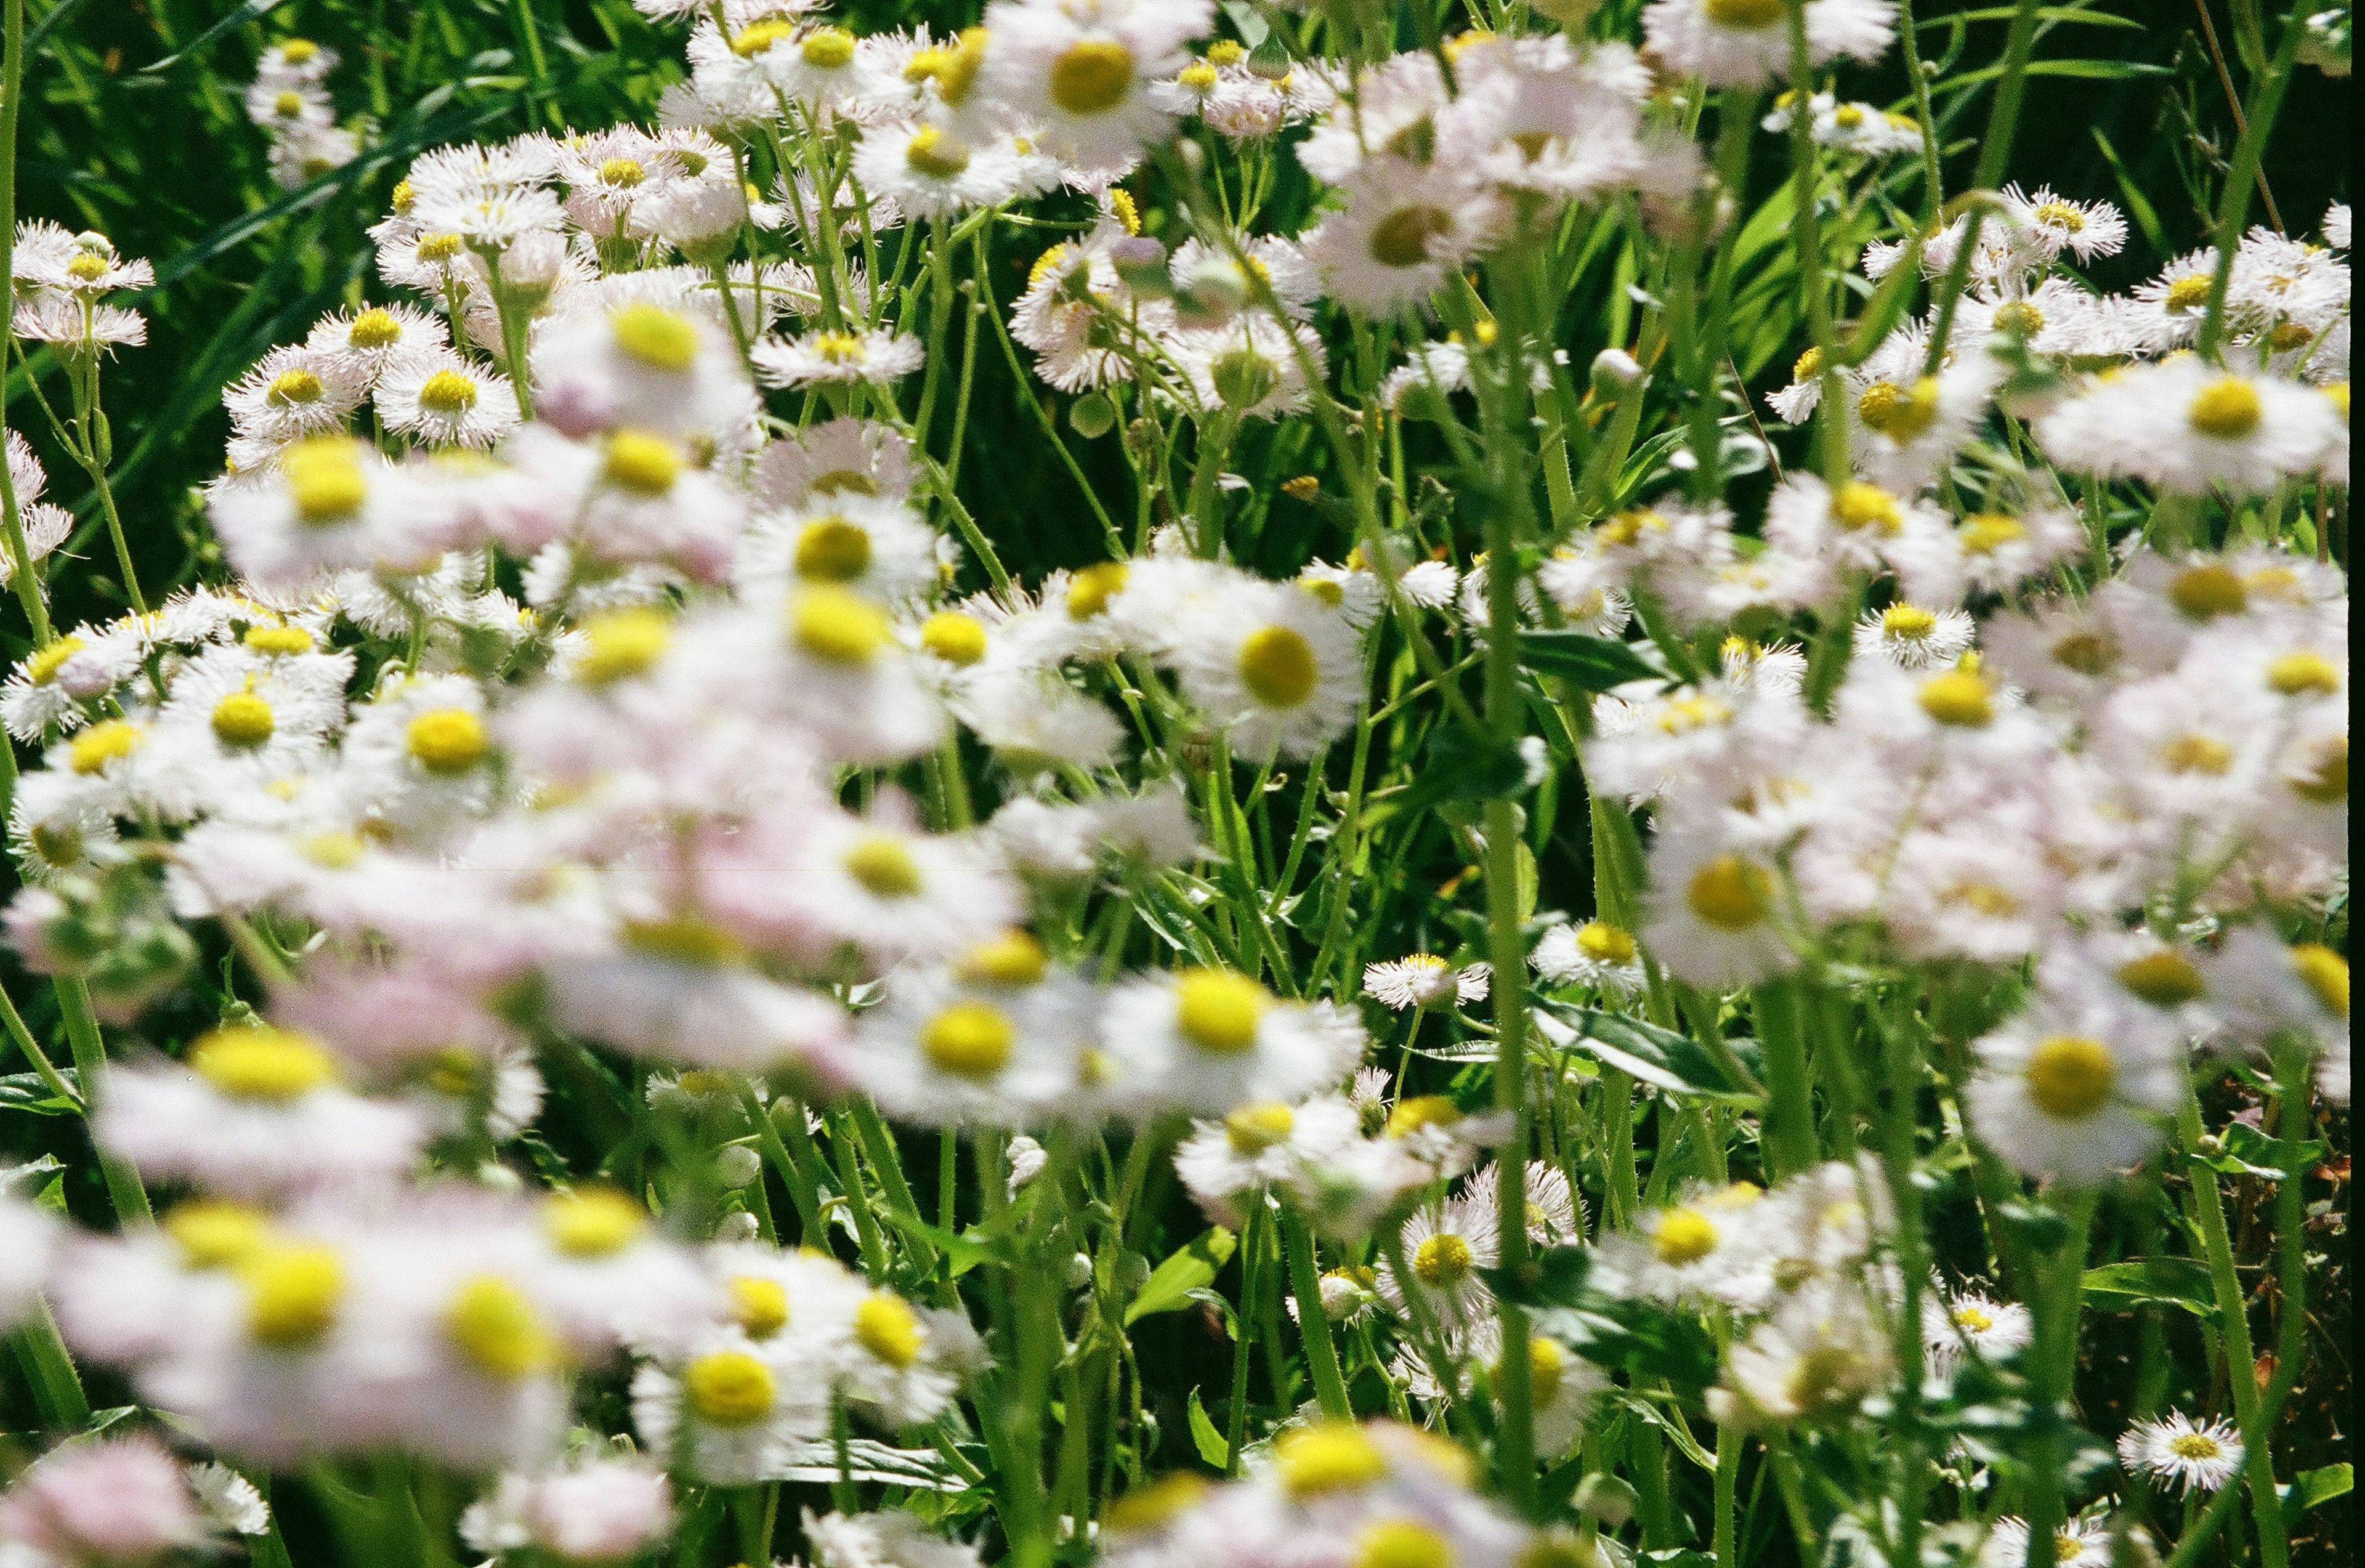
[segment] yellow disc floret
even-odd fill
[[[625,306],[611,316],[611,328],[619,351],[652,368],[677,374],[688,371],[696,360],[699,338],[690,319],[678,312],[649,302]]]
[[[798,595],[790,603],[790,618],[791,636],[801,651],[824,663],[852,666],[868,666],[890,641],[890,625],[884,610],[845,589],[832,586],[815,586]]]
[[[1474,1254],[1466,1238],[1447,1230],[1426,1238],[1418,1245],[1410,1260],[1413,1273],[1428,1287],[1441,1290],[1452,1289],[1468,1276],[1474,1265]]]
[[[258,1254],[272,1240],[273,1229],[267,1215],[244,1204],[221,1199],[195,1199],[177,1205],[164,1217],[161,1226],[176,1245],[185,1267],[199,1270],[232,1267]]]
[[[186,1058],[191,1069],[224,1093],[241,1100],[284,1103],[297,1099],[334,1081],[334,1060],[319,1044],[302,1035],[272,1027],[223,1027],[207,1033],[191,1048]]]
[[[786,1289],[776,1280],[751,1275],[733,1276],[728,1284],[733,1318],[752,1339],[769,1339],[787,1326],[790,1315]]]
[[[1134,83],[1134,55],[1123,43],[1108,39],[1087,39],[1072,45],[1052,62],[1048,83],[1049,97],[1058,107],[1070,115],[1087,116],[1106,112],[1126,101]]]
[[[902,899],[917,895],[925,886],[922,871],[905,840],[893,834],[875,834],[860,838],[847,850],[843,862],[846,871],[867,891],[881,899]]]
[[[607,437],[600,474],[606,483],[636,495],[654,498],[670,494],[685,464],[679,448],[667,438],[645,431],[619,430]]]
[[[329,1247],[314,1245],[272,1246],[248,1258],[238,1270],[245,1291],[245,1319],[248,1332],[257,1342],[277,1349],[300,1349],[318,1341],[336,1322],[345,1287],[345,1271],[340,1255]]]
[[[359,444],[342,437],[319,437],[298,442],[288,448],[280,457],[280,468],[299,522],[319,527],[344,521],[359,510],[368,496],[368,482]]]
[[[2203,435],[2221,440],[2239,440],[2254,432],[2262,418],[2262,404],[2255,386],[2237,376],[2224,376],[2212,381],[2195,395],[2188,409],[2188,421],[2193,430]]]
[[[2104,1042],[2089,1036],[2057,1035],[2044,1037],[2030,1054],[2023,1073],[2030,1100],[2045,1114],[2062,1120],[2078,1120],[2092,1114],[2109,1100],[2117,1075],[2113,1055]]]
[[[1249,1157],[1265,1152],[1287,1140],[1295,1127],[1294,1114],[1288,1106],[1272,1102],[1239,1107],[1226,1115],[1225,1126],[1227,1144],[1237,1153]]]
[[[588,685],[603,685],[645,673],[656,665],[671,641],[672,622],[665,613],[648,606],[623,608],[597,615],[583,622],[584,648],[575,666],[576,678]]]
[[[1635,942],[1631,934],[1617,926],[1599,921],[1591,921],[1580,927],[1575,934],[1575,945],[1584,956],[1597,963],[1621,965],[1632,962],[1636,953]]]
[[[771,1413],[778,1396],[773,1373],[760,1360],[743,1351],[724,1350],[699,1356],[683,1370],[682,1389],[690,1408],[703,1421],[721,1427],[744,1427],[761,1421]]]
[[[1994,689],[1988,680],[1974,670],[1955,668],[1933,677],[1922,683],[1917,700],[1926,715],[1939,724],[1959,728],[1980,728],[1991,722],[1994,716]]]
[[[1660,1261],[1675,1268],[1698,1262],[1714,1251],[1720,1239],[1716,1223],[1694,1208],[1679,1207],[1664,1212],[1652,1235],[1653,1251]]]
[[[879,1292],[870,1294],[855,1309],[854,1330],[857,1342],[875,1358],[900,1371],[916,1363],[925,1347],[925,1331],[914,1310],[901,1297],[891,1293]]]
[[[1275,625],[1261,628],[1243,640],[1238,660],[1241,681],[1252,696],[1269,707],[1292,708],[1303,703],[1316,689],[1320,671],[1312,645],[1305,636],[1291,627]]]
[[[78,776],[102,774],[108,765],[129,756],[144,743],[144,732],[129,721],[109,719],[94,724],[74,738],[69,751],[71,769]]]
[[[842,583],[857,580],[869,570],[874,554],[869,533],[859,525],[845,518],[832,516],[808,523],[799,534],[792,562],[797,575],[805,580]]]
[[[443,1324],[453,1345],[478,1372],[501,1381],[515,1381],[545,1368],[555,1358],[555,1341],[531,1299],[515,1284],[496,1274],[480,1274],[465,1281],[444,1306]]]
[[[988,640],[984,626],[974,617],[958,610],[943,610],[931,615],[921,628],[921,644],[929,653],[949,664],[961,667],[972,666],[985,656]]]
[[[641,1205],[622,1192],[605,1187],[588,1187],[552,1196],[544,1205],[543,1223],[545,1235],[556,1251],[574,1258],[610,1257],[623,1250],[640,1237],[647,1224],[647,1215]]]
[[[210,727],[225,746],[246,748],[259,746],[269,741],[275,730],[275,717],[269,702],[252,689],[228,693],[216,705],[210,716]]]
[[[1079,621],[1090,619],[1104,612],[1113,598],[1124,588],[1128,576],[1127,564],[1121,562],[1104,562],[1087,566],[1075,573],[1067,590],[1065,607],[1070,618]]]
[[[1220,1055],[1236,1055],[1251,1049],[1256,1043],[1261,1020],[1272,998],[1259,982],[1233,972],[1199,969],[1181,975],[1176,986],[1176,1027],[1185,1040],[1195,1047]]]
[[[405,733],[408,754],[427,772],[437,777],[455,777],[467,773],[484,759],[491,742],[481,717],[467,709],[453,708],[423,711],[411,719]]]
[[[1048,958],[1041,943],[1029,933],[1014,929],[996,938],[971,947],[958,958],[956,969],[960,979],[972,984],[1016,988],[1033,985],[1042,980],[1048,970]]]
[[[1766,921],[1769,906],[1769,890],[1764,870],[1738,856],[1725,853],[1709,860],[1694,872],[1686,889],[1686,904],[1699,920],[1720,930],[1737,932],[1755,927]]]
[[[2291,948],[2291,958],[2295,970],[2327,1010],[2344,1019],[2349,1014],[2350,998],[2348,961],[2326,946],[2314,943],[2301,943]]]
[[[951,1076],[971,1081],[990,1080],[1010,1063],[1017,1034],[1012,1020],[998,1009],[981,1002],[962,1001],[944,1008],[921,1031],[922,1052],[932,1066]]]
[[[1455,1557],[1448,1539],[1432,1527],[1410,1518],[1380,1519],[1367,1526],[1357,1535],[1351,1568],[1454,1568]]]
[[[1299,1499],[1368,1486],[1383,1478],[1389,1469],[1386,1457],[1369,1435],[1351,1425],[1338,1421],[1283,1432],[1274,1442],[1275,1472],[1285,1492]]]
[[[2130,993],[2153,1005],[2165,1008],[2178,1006],[2201,997],[2206,991],[2205,981],[2197,966],[2180,953],[2164,948],[2142,955],[2120,966],[2115,972],[2116,979]]]

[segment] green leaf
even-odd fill
[[[1230,1456],[1225,1436],[1217,1430],[1204,1407],[1198,1389],[1194,1386],[1187,1397],[1187,1415],[1194,1447],[1202,1462],[1217,1470],[1227,1469]]]
[[[2077,23],[2139,29],[2145,25],[2137,20],[2073,6],[2037,7],[2034,13],[2038,20],[2056,24]],[[1978,9],[1917,21],[1916,31],[1975,21],[2009,19],[2016,14],[2012,6],[1996,6]]]
[[[1588,693],[1599,693],[1633,680],[1665,678],[1665,672],[1626,642],[1592,636],[1568,630],[1522,633],[1519,638],[1519,663],[1534,672],[1560,678]]]
[[[1549,1000],[1540,1002],[1533,1015],[1540,1030],[1557,1050],[1582,1050],[1642,1081],[1671,1093],[1754,1103],[1759,1097],[1748,1083],[1739,1080],[1698,1041],[1638,1019]],[[1736,1038],[1725,1044],[1743,1070],[1758,1074],[1755,1042]]]
[[[980,1230],[956,1235],[886,1207],[880,1208],[880,1216],[896,1228],[915,1238],[923,1239],[947,1260],[951,1275],[957,1278],[981,1264],[1003,1257],[1007,1247],[995,1245],[1000,1238],[980,1239],[985,1233]]]
[[[2148,1304],[2171,1305],[2205,1317],[2214,1312],[2214,1293],[2206,1267],[2199,1260],[2165,1256],[2118,1262],[2088,1270],[2083,1276],[2082,1292],[2086,1303],[2101,1310],[2123,1312]]]
[[[2135,184],[2123,164],[2115,150],[2100,128],[2090,128],[2093,138],[2113,174],[2124,203],[2154,253],[2165,255],[2169,252],[2169,245],[2163,227],[2151,202]]]
[[[1125,1312],[1123,1322],[1127,1327],[1143,1316],[1181,1310],[1190,1305],[1192,1291],[1211,1285],[1216,1274],[1233,1253],[1238,1240],[1232,1232],[1222,1226],[1214,1226],[1160,1262],[1149,1274]]]
[[[59,1098],[38,1073],[28,1071],[0,1077],[0,1111],[22,1112],[45,1115],[79,1114],[80,1104]],[[59,1079],[80,1092],[74,1069],[67,1068],[59,1070]]]
[[[1433,731],[1411,784],[1373,801],[1365,817],[1367,826],[1395,816],[1416,814],[1447,801],[1479,801],[1508,797],[1519,791],[1528,782],[1527,764],[1516,744],[1498,742],[1449,722]]]
[[[2222,1152],[2194,1157],[2222,1174],[2257,1176],[2270,1181],[2281,1180],[2292,1171],[2304,1172],[2322,1161],[2327,1148],[2322,1140],[2307,1140],[2294,1147],[2245,1123],[2236,1122],[2226,1128],[2220,1140]]]
[[[2289,1485],[2277,1488],[2282,1499],[2282,1512],[2287,1529],[2293,1526],[2303,1513],[2322,1504],[2348,1495],[2352,1489],[2352,1464],[2345,1462],[2299,1473]]]
[[[1587,1248],[1565,1246],[1543,1249],[1516,1269],[1483,1269],[1476,1271],[1498,1297],[1527,1307],[1575,1306],[1582,1300],[1591,1260]]]

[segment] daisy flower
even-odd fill
[[[1577,985],[1590,988],[1611,999],[1619,1001],[1641,991],[1645,979],[1633,934],[1611,924],[1596,920],[1575,925],[1564,921],[1556,922],[1541,935],[1529,960],[1545,984],[1559,986]]]
[[[1400,959],[1366,965],[1363,977],[1363,992],[1396,1012],[1485,1000],[1489,991],[1490,968],[1482,963],[1457,969],[1441,958],[1427,954],[1415,954]]]
[[[2197,1420],[2177,1411],[2163,1417],[2136,1424],[2119,1438],[2116,1447],[2122,1466],[2132,1473],[2146,1476],[2164,1488],[2172,1485],[2181,1494],[2219,1491],[2240,1472],[2246,1450],[2233,1426],[2225,1421]]]
[[[1970,647],[1975,627],[1970,616],[1954,608],[1931,609],[1900,599],[1879,610],[1867,612],[1855,623],[1855,644],[1856,655],[1881,657],[1905,669],[1922,669],[1951,665]]]
[[[1418,1294],[1432,1322],[1452,1327],[1464,1327],[1492,1313],[1494,1297],[1477,1271],[1493,1267],[1498,1256],[1497,1221],[1490,1195],[1483,1193],[1418,1209],[1402,1224],[1398,1239],[1410,1281],[1399,1277],[1392,1261],[1382,1266],[1376,1278],[1376,1292],[1392,1311],[1409,1318],[1408,1291]]]
[[[520,419],[510,380],[447,350],[430,349],[387,361],[379,371],[372,399],[387,430],[409,433],[430,447],[491,447],[519,424]]]
[[[2107,1568],[2115,1559],[2113,1534],[2106,1518],[2069,1518],[2056,1531],[2052,1559],[2056,1568]],[[2008,1517],[1996,1520],[1978,1556],[1981,1568],[2025,1568],[2029,1556],[2029,1525],[2023,1518]]]
[[[865,381],[889,383],[919,369],[925,356],[917,336],[876,330],[859,333],[823,331],[790,340],[768,338],[756,343],[750,353],[757,372],[768,385],[788,388]]]
[[[373,378],[368,368],[346,356],[301,345],[286,345],[272,350],[252,370],[225,391],[223,398],[238,432],[277,442],[344,430],[348,418],[369,393]]]
[[[1315,756],[1351,725],[1362,700],[1364,673],[1358,637],[1341,615],[1309,595],[1286,585],[1252,582],[1203,608],[1207,613],[1175,622],[1163,633],[1176,644],[1175,666],[1185,697],[1224,730],[1236,755],[1243,758]]]
[[[2219,486],[2243,494],[2270,489],[2288,476],[2310,474],[2321,454],[2337,439],[2340,422],[2331,403],[2313,388],[2271,377],[2216,369],[2192,357],[2132,366],[2035,421],[2034,433],[2049,456],[2067,468],[2108,477],[2134,477],[2177,494],[2199,494]]]
[[[1975,1135],[2009,1164],[2025,1173],[2077,1185],[2096,1185],[2141,1161],[2158,1144],[2161,1119],[2173,1112],[2183,1088],[2182,1052],[2153,1014],[2100,996],[2057,997],[2040,993],[2023,1013],[1974,1045],[1980,1069],[1965,1093]]]
[[[1039,122],[1046,150],[1063,161],[1091,171],[1115,170],[1134,159],[1144,146],[1166,139],[1173,121],[1148,89],[1154,79],[1174,75],[1191,63],[1186,45],[1209,31],[1215,12],[1211,0],[995,0],[983,17],[987,41],[978,87],[982,95]]]
[[[2033,1317],[2027,1307],[2017,1303],[1998,1302],[1977,1289],[1968,1288],[1944,1295],[1933,1290],[1922,1298],[1922,1336],[1924,1351],[1936,1372],[1950,1373],[1967,1352],[1990,1362],[2015,1353],[2034,1341]]]
[[[1344,1012],[1326,1004],[1283,1002],[1252,979],[1223,970],[1204,969],[1139,977],[1117,988],[1108,1002],[1099,1036],[1109,1057],[1110,1093],[1129,1109],[1172,1107],[1216,1115],[1241,1104],[1297,1102],[1342,1081],[1361,1058],[1363,1033]]]
[[[445,345],[449,334],[443,319],[404,304],[342,309],[318,321],[307,337],[305,347],[319,353],[349,358],[366,371],[372,382],[389,361]]]
[[[1306,255],[1321,274],[1329,295],[1345,308],[1371,316],[1387,316],[1424,303],[1455,268],[1488,241],[1500,218],[1495,199],[1486,190],[1468,182],[1463,172],[1442,164],[1417,165],[1391,158],[1364,163],[1345,189],[1346,209],[1328,218],[1304,240]]]
[[[1792,62],[1788,6],[1781,0],[1653,0],[1642,16],[1648,49],[1676,75],[1699,75],[1710,87],[1756,87],[1788,76]],[[1843,57],[1866,62],[1878,60],[1895,38],[1895,7],[1886,0],[1804,0],[1810,63],[1819,68]]]

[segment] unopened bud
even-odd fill
[[[1247,63],[1251,73],[1268,82],[1278,82],[1287,77],[1293,69],[1292,60],[1279,32],[1275,30],[1270,32],[1250,55]]]
[[[1606,1473],[1597,1472],[1584,1479],[1573,1498],[1577,1509],[1611,1529],[1622,1527],[1632,1516],[1639,1495],[1630,1484]]]
[[[715,1225],[715,1240],[728,1244],[756,1241],[761,1231],[756,1215],[745,1211],[734,1211],[722,1216]]]
[[[1591,381],[1597,395],[1611,398],[1642,384],[1644,378],[1642,367],[1631,354],[1621,349],[1611,348],[1601,351],[1591,364]]]
[[[1108,433],[1115,425],[1117,410],[1105,394],[1094,390],[1079,398],[1070,407],[1069,422],[1078,434],[1087,440],[1094,440]]]
[[[761,1158],[753,1148],[739,1143],[723,1147],[716,1155],[715,1165],[718,1178],[726,1187],[736,1190],[745,1187],[757,1179],[761,1170]]]
[[[1171,293],[1167,251],[1161,242],[1149,236],[1131,235],[1112,244],[1109,251],[1110,259],[1120,280],[1134,294],[1146,298],[1163,297]]]
[[[1215,362],[1211,376],[1217,394],[1227,406],[1239,409],[1253,409],[1272,397],[1279,382],[1278,371],[1268,358],[1253,349],[1244,347],[1227,352]]]

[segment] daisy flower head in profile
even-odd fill
[[[1100,1029],[1113,1098],[1128,1111],[1172,1107],[1218,1116],[1241,1104],[1297,1102],[1342,1081],[1362,1058],[1363,1032],[1344,1011],[1329,1004],[1286,1002],[1250,977],[1226,969],[1203,968],[1138,977],[1116,989],[1108,999]]]
[[[1923,1297],[1923,1349],[1934,1369],[1948,1373],[1968,1354],[1990,1362],[2017,1352],[2034,1340],[2034,1326],[2032,1313],[2022,1304],[1997,1301],[1974,1287],[1949,1294],[1933,1290]]]
[[[1541,980],[1552,986],[1585,986],[1617,1000],[1640,992],[1645,981],[1634,935],[1610,923],[1594,920],[1577,924],[1557,921],[1540,936],[1530,960]]]
[[[1785,0],[1653,0],[1642,15],[1647,48],[1676,75],[1698,75],[1711,87],[1758,87],[1788,76],[1793,62],[1788,5]],[[1890,0],[1804,0],[1804,17],[1810,62],[1819,68],[1843,57],[1866,62],[1877,60],[1894,39],[1897,16]]]
[[[788,340],[768,338],[755,344],[750,353],[757,373],[768,386],[790,388],[862,382],[891,383],[920,368],[925,353],[918,337],[881,330],[857,333],[824,330]]]
[[[1374,963],[1364,968],[1363,992],[1396,1012],[1484,1001],[1488,994],[1490,968],[1482,962],[1458,969],[1434,955],[1417,953],[1403,958]]]
[[[2194,356],[2129,366],[2037,420],[2034,431],[2047,454],[2066,468],[2103,476],[2137,478],[2176,494],[2197,495],[2217,487],[2244,494],[2268,490],[2290,476],[2308,475],[2340,435],[2341,422],[2332,401],[2312,387],[2270,376],[2211,366]]]

